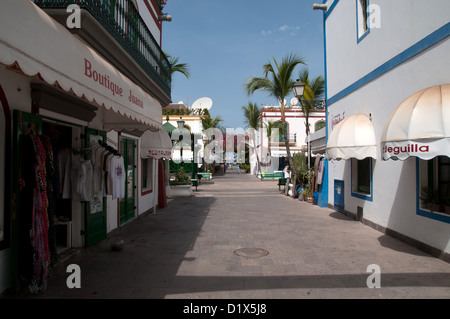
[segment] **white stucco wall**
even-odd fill
[[[139,8],[139,12],[142,18],[145,22],[149,30],[152,34],[159,46],[160,44],[161,46],[161,32],[151,13],[151,11],[156,18],[158,17],[157,9],[153,7],[152,2],[151,0],[146,0],[144,3],[144,0],[137,0],[138,8]],[[147,6],[145,2],[149,3],[150,11]]]
[[[351,195],[351,161],[329,161],[329,204],[334,205],[334,180],[345,180],[345,210],[356,215],[358,206],[363,208],[364,218],[446,252],[450,252],[450,224],[417,215],[416,208],[416,158],[410,158],[405,161],[383,161],[381,157],[381,137],[385,123],[393,110],[405,99],[419,90],[432,86],[450,82],[450,65],[448,61],[450,42],[448,38],[432,46],[354,90],[348,87],[400,53],[410,48],[427,36],[449,22],[448,13],[450,9],[450,2],[445,0],[432,2],[424,0],[414,1],[401,0],[397,1],[373,0],[369,2],[379,4],[381,9],[381,28],[371,30],[369,35],[358,44],[356,38],[356,1],[340,1],[329,16],[326,23],[327,55],[327,81],[328,99],[332,99],[344,89],[348,89],[347,95],[328,106],[328,130],[330,135],[333,128],[332,119],[338,115],[348,117],[357,113],[371,114],[377,142],[377,158],[374,162],[373,177],[373,201],[360,199]]]
[[[423,0],[369,0],[370,5],[374,4],[380,7],[381,28],[371,28],[369,35],[358,43],[357,39],[356,0],[341,1],[337,3],[327,20],[326,27],[326,38],[328,96],[330,98],[398,54],[402,52],[442,26],[449,22],[448,10],[449,0],[435,0],[431,1]]]
[[[153,178],[152,183],[152,192],[144,195],[142,195],[142,187],[141,183],[142,179],[142,166],[140,166],[137,183],[137,191],[139,195],[138,198],[138,215],[145,213],[149,210],[154,208],[154,205],[158,205],[158,185],[159,181],[158,176],[158,161],[152,158],[152,163],[149,165],[152,165]],[[141,160],[139,156],[139,162]]]
[[[292,142],[293,135],[296,134],[296,146],[300,147],[301,146],[306,145],[305,138],[306,140],[306,120],[303,112],[299,111],[286,110],[285,113],[287,123],[289,123],[289,131],[290,139]],[[262,113],[263,125],[261,130],[263,135],[263,145],[267,147],[268,144],[265,125],[269,122],[276,122],[281,120],[281,113],[274,111],[265,111]],[[325,121],[325,112],[321,111],[322,112],[311,112],[309,118],[310,130],[311,134],[315,132],[315,127],[316,123],[321,121]],[[257,143],[261,143],[260,138]],[[282,131],[280,130],[279,134],[282,134]]]

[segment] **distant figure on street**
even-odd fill
[[[239,175],[240,173],[240,165],[237,165],[237,169]]]

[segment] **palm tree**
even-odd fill
[[[309,136],[310,132],[309,117],[310,112],[315,110],[314,102],[321,98],[324,93],[325,89],[325,81],[323,77],[319,76],[313,79],[310,79],[308,70],[305,69],[299,72],[299,81],[303,83],[305,87],[303,98],[300,101],[303,112],[305,116],[306,126],[306,136]]]
[[[210,116],[203,116],[202,118],[201,116],[201,121],[203,130],[206,130],[210,128],[218,128],[222,130],[220,123],[224,121],[219,117],[217,116],[213,118]]]
[[[202,115],[201,120],[203,131],[205,131],[211,128],[217,128],[221,130],[223,133],[223,128],[222,128],[220,123],[224,121],[219,117],[217,116],[213,118],[208,114],[207,116],[203,116]],[[209,141],[208,136],[206,142],[205,146],[209,144]],[[206,163],[205,162],[206,170],[208,170],[208,164]]]
[[[179,63],[179,57],[174,57],[166,53],[165,54],[166,56],[170,65],[170,72],[172,76],[174,74],[172,73],[178,72],[182,74],[187,78],[191,77],[190,76],[190,74],[189,65],[186,63]]]
[[[261,114],[260,110],[257,105],[258,104],[254,103],[248,102],[248,106],[242,106],[242,108],[244,112],[245,122],[247,126],[248,129],[251,129],[251,134],[253,142],[253,149],[257,159],[257,170],[259,173],[260,169],[260,162],[256,146],[256,132],[260,128]]]
[[[291,93],[294,82],[291,78],[292,75],[296,66],[300,64],[305,64],[304,59],[294,54],[284,57],[280,65],[274,57],[273,60],[273,64],[269,62],[263,65],[264,77],[250,77],[244,85],[249,95],[254,93],[256,91],[264,91],[275,98],[280,102],[280,106],[282,125],[283,134],[285,142],[289,167],[292,172],[293,164],[292,157],[290,153],[289,139],[287,134],[286,125],[284,101],[287,96]]]

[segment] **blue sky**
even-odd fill
[[[323,13],[312,9],[313,3],[322,3],[321,0],[169,0],[164,11],[173,17],[172,22],[163,22],[162,48],[169,54],[180,58],[180,62],[189,63],[191,75],[189,80],[179,73],[175,73],[172,84],[172,102],[177,103],[181,100],[190,107],[198,98],[209,97],[214,101],[210,111],[212,116],[220,116],[224,121],[223,126],[227,128],[245,128],[242,107],[251,102],[256,103],[260,106],[278,104],[273,98],[264,93],[257,93],[248,97],[242,86],[250,76],[262,76],[262,66],[274,57],[279,61],[288,54],[295,53],[304,58],[312,77],[324,74],[323,31]],[[298,71],[294,73],[294,79],[302,67],[298,67]]]

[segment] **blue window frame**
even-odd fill
[[[370,32],[370,28],[368,26],[369,14],[368,10],[369,6],[369,0],[356,0],[356,16],[357,38],[357,43],[361,42]]]
[[[362,160],[359,160],[352,158],[351,163],[351,196],[362,199],[368,201],[373,201],[373,158],[366,158]]]
[[[417,159],[416,162],[416,210],[418,215],[450,224],[450,213],[449,209],[450,205],[450,158],[446,157],[437,157],[429,161]],[[435,198],[434,203],[427,203],[426,197]]]

